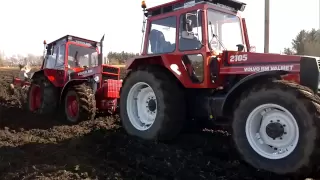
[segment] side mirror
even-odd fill
[[[235,45],[238,47],[238,51],[242,52],[244,49],[244,45],[243,44],[242,44]]]
[[[256,52],[256,47],[254,46],[250,46],[250,48],[249,52]]]
[[[188,33],[190,33],[194,34],[198,36],[199,32],[198,33],[199,25],[199,15],[201,11],[199,8],[196,12],[197,13],[186,13],[185,20],[185,28]],[[193,25],[196,25],[197,30],[197,34],[193,33]],[[196,20],[195,21],[195,23],[193,23],[192,19]]]

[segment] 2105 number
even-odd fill
[[[231,55],[230,58],[230,62],[240,62],[247,61],[248,57],[247,58],[247,54],[243,54],[241,55]]]

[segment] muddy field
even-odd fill
[[[13,179],[140,179],[230,179],[257,179],[261,180],[266,179],[278,180],[291,179],[287,177],[283,177],[274,175],[254,169],[240,161],[232,145],[230,135],[223,131],[210,131],[180,135],[176,141],[169,144],[143,141],[127,136],[119,123],[119,116],[99,118],[94,121],[84,122],[78,125],[70,126],[63,125],[59,120],[46,117],[40,117],[21,110],[17,98],[7,94],[5,87],[17,71],[9,70],[0,70],[0,77],[0,126],[0,180]]]

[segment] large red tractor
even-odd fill
[[[129,60],[126,66],[128,73],[122,84],[120,103],[120,114],[122,123],[128,134],[150,140],[169,140],[176,136],[188,120],[193,119],[199,122],[205,120],[215,122],[223,116],[230,125],[235,146],[245,161],[257,168],[280,174],[305,174],[311,172],[316,166],[319,158],[320,118],[320,99],[318,95],[319,75],[319,59],[314,57],[291,56],[285,55],[256,53],[251,51],[245,20],[238,14],[245,9],[246,4],[233,0],[178,0],[147,9],[144,0],[142,4],[143,12],[147,18],[142,55]]]
[[[20,85],[29,87],[28,89],[26,107],[31,112],[42,114],[59,114],[61,118],[70,123],[76,123],[80,121],[94,119],[97,112],[113,113],[117,111],[118,107],[119,92],[122,82],[120,79],[120,68],[102,64],[102,48],[103,38],[98,42],[81,38],[74,36],[68,35],[48,44],[44,43],[45,48],[44,53],[44,60],[41,69],[33,74],[30,78],[31,82],[25,81],[29,78],[24,79],[14,78],[14,85]]]

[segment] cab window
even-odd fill
[[[180,16],[180,20],[179,41],[179,51],[197,50],[201,48],[202,46],[202,22],[201,15],[202,15],[201,11],[191,11],[193,12],[188,12]]]
[[[176,29],[177,31],[176,24],[176,18],[176,16],[169,17],[153,21],[152,20],[148,39],[148,54],[153,54],[170,53],[175,51],[176,42]]]
[[[59,51],[57,59],[55,66],[56,69],[64,69],[65,52],[65,49],[66,45],[64,44],[59,46]]]
[[[47,53],[44,64],[44,68],[50,69],[54,69],[56,62],[58,51],[58,46],[54,45],[56,46],[49,46],[47,52]]]
[[[93,67],[98,65],[98,54],[96,49],[92,48],[85,47],[81,46],[73,45],[75,44],[71,44],[69,45],[68,54],[68,67],[72,68],[79,67]]]

